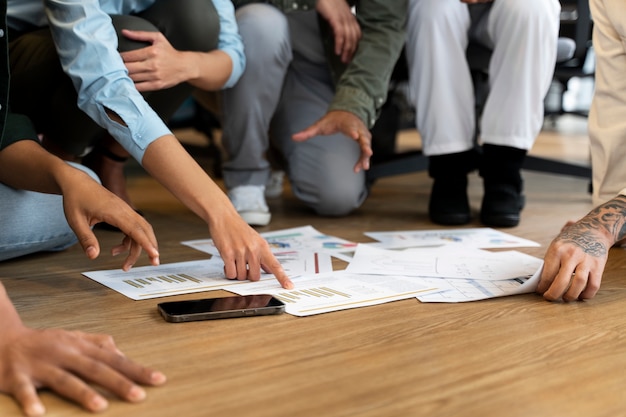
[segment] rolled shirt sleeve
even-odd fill
[[[78,93],[78,106],[97,123],[111,134],[137,161],[141,162],[147,146],[158,138],[172,133],[165,123],[149,105],[135,87],[117,50],[118,46],[117,37],[109,15],[121,10],[102,10],[98,0],[45,0],[46,14],[64,71],[70,76]],[[107,111],[117,114],[124,121],[126,127],[108,117]],[[126,13],[133,11],[122,10]]]
[[[229,78],[222,89],[233,87],[240,78],[244,71],[245,67],[245,58],[243,42],[239,33],[235,17],[235,13],[233,4],[231,0],[212,0],[215,6],[220,20],[220,31],[218,43],[218,49],[228,54],[232,61],[233,67],[231,74]]]

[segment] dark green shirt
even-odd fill
[[[22,140],[33,140],[38,141],[36,131],[30,120],[26,116],[12,113],[9,110],[9,96],[10,74],[8,52],[8,46],[6,16],[6,10],[7,4],[6,0],[0,0],[0,46],[2,49],[0,60],[0,150],[15,142]]]

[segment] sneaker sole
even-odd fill
[[[239,214],[245,222],[252,226],[265,226],[269,224],[271,220],[271,213],[267,212],[268,213],[258,212],[240,212]]]

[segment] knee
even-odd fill
[[[122,33],[123,29],[138,31],[158,32],[158,29],[150,22],[140,17],[127,15],[112,15],[111,19],[117,35],[118,41],[118,51],[121,52],[130,51],[143,48],[151,45],[148,42],[136,41],[125,37]]]
[[[522,1],[516,0],[503,0],[494,3],[493,7],[494,11],[493,13],[504,14],[519,25],[518,29],[528,28],[532,30],[537,26],[534,25],[558,25],[559,21],[560,3],[555,0],[526,0]],[[512,21],[508,24],[514,24]],[[514,27],[510,30],[516,30]]]
[[[308,166],[308,169],[290,169],[289,176],[292,190],[295,196],[318,214],[323,216],[336,217],[344,216],[349,214],[360,206],[367,196],[367,190],[365,184],[365,176],[363,172],[356,174],[352,173],[346,174],[345,170],[338,170],[329,165],[321,166],[313,161],[309,163],[300,163],[291,159],[290,164],[291,168]]]
[[[168,39],[176,49],[181,50],[205,52],[217,49],[219,44],[220,26],[220,17],[212,1],[200,0],[188,0],[181,4],[181,0],[178,0],[171,9],[171,14],[169,20],[170,24],[165,33]]]
[[[331,189],[326,189],[320,192],[319,197],[319,201],[312,207],[319,216],[337,217],[346,216],[361,206],[363,201],[365,192],[362,187],[357,187],[350,190],[341,190],[337,188]]]
[[[465,6],[459,2],[436,0],[414,0],[409,2],[409,21],[411,26],[428,27],[444,27],[453,23],[458,13],[462,12]]]
[[[213,50],[218,47],[220,31],[220,20],[219,15],[212,1],[206,0],[178,0],[157,2],[139,15],[143,21],[154,23],[154,30],[161,32],[175,49],[189,51],[205,52]]]
[[[247,61],[248,65],[266,65],[264,63],[277,62],[287,63],[291,61],[291,48],[289,27],[285,15],[275,7],[264,4],[251,4],[240,8],[235,12],[240,34],[244,44]]]
[[[455,43],[464,42],[467,36],[466,33],[469,27],[470,21],[467,5],[458,1],[426,0],[415,0],[410,3],[408,12],[407,39],[412,50],[419,49],[422,54],[432,50],[430,44],[441,42],[451,42]]]
[[[365,198],[366,192],[363,181],[359,182],[351,181],[342,181],[335,179],[319,182],[320,185],[317,191],[317,198],[315,203],[312,207],[318,215],[333,217],[338,217],[347,215],[359,208]]]

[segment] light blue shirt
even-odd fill
[[[50,26],[64,71],[70,76],[78,92],[78,106],[107,131],[137,160],[141,162],[147,146],[158,138],[171,133],[169,129],[136,89],[117,50],[117,37],[109,15],[114,14],[126,15],[141,12],[154,4],[154,0],[9,0],[7,10],[9,27],[19,30],[36,27]],[[230,87],[236,83],[244,71],[245,59],[242,40],[238,32],[233,6],[230,0],[212,0],[219,15],[220,29],[218,48],[230,56],[233,63],[233,70],[224,88]],[[110,119],[106,113],[107,109],[119,115],[128,126],[121,125]]]

